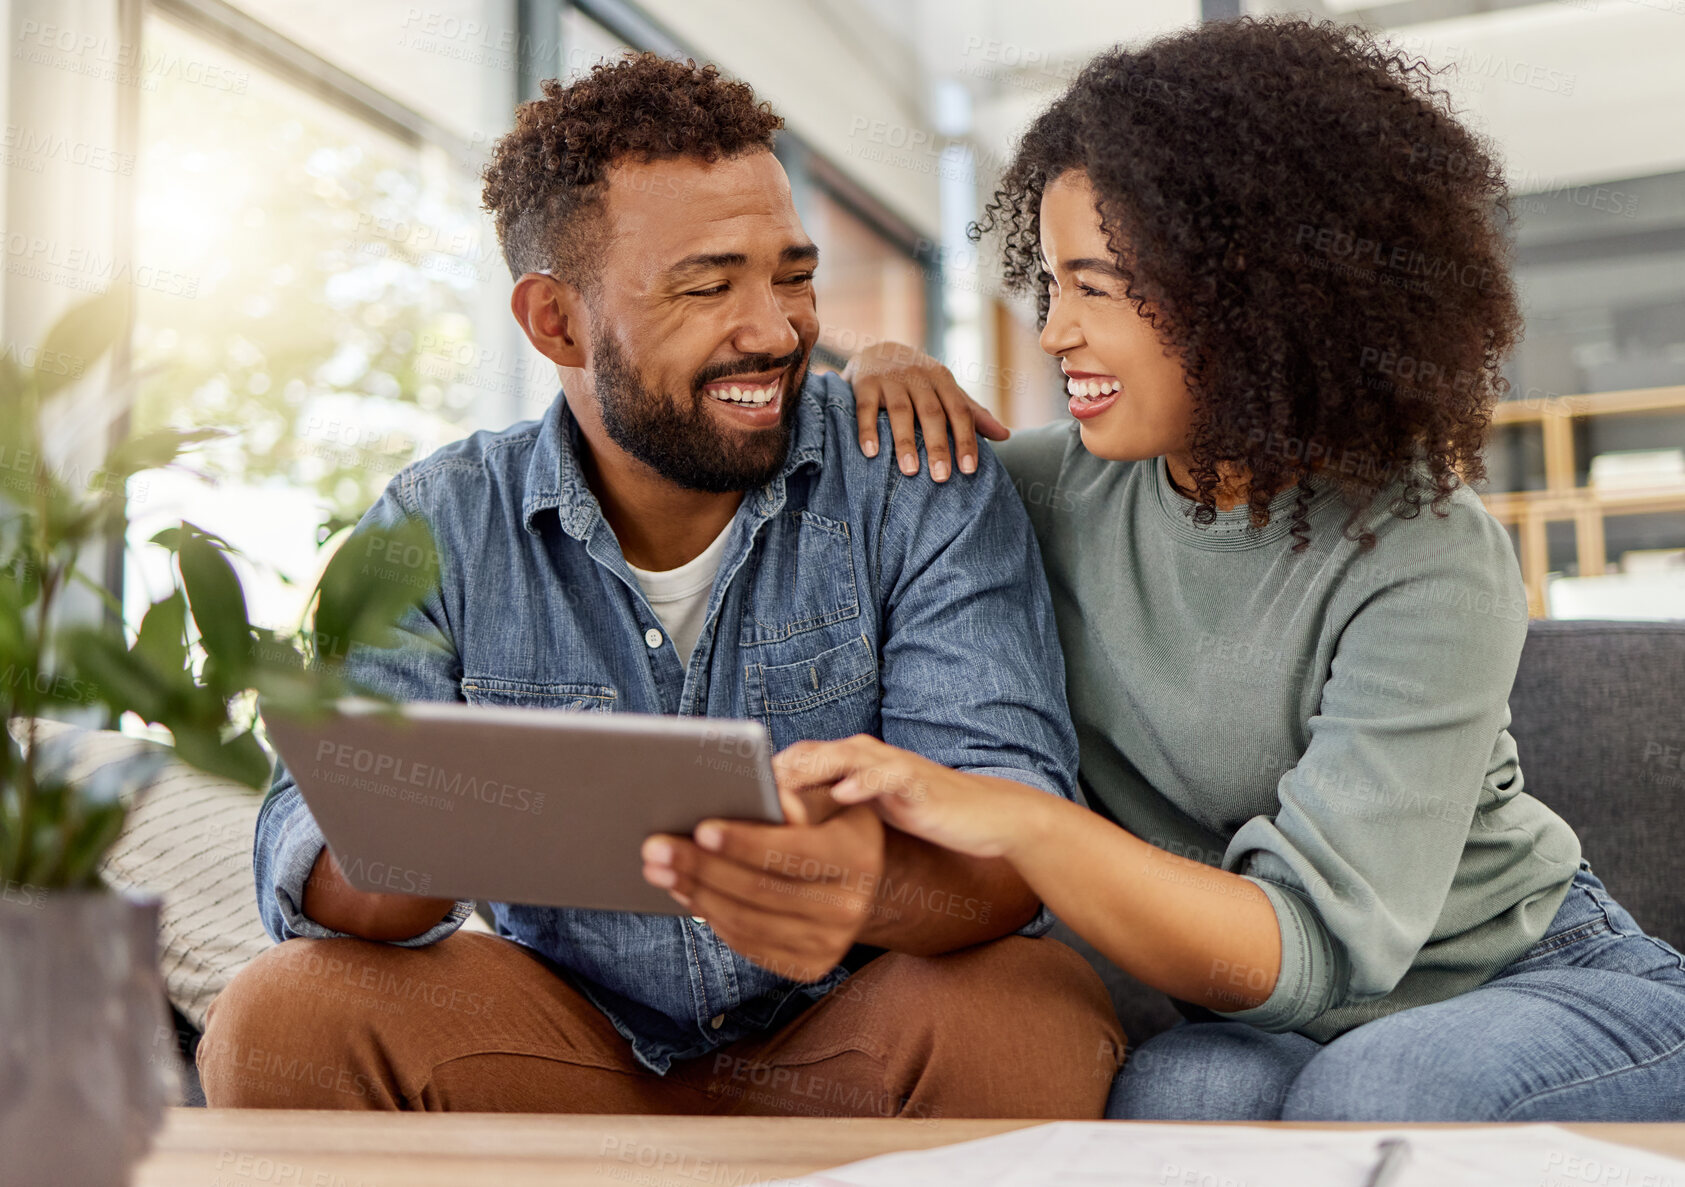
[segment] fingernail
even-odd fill
[[[960,458],[959,466],[962,472],[969,474],[974,473],[977,467],[977,461],[975,457],[969,455],[965,455]]]
[[[674,851],[672,845],[665,841],[648,841],[644,846],[642,855],[645,861],[654,865],[667,866],[672,865],[674,858]]]
[[[693,901],[691,897],[675,890],[670,890],[670,895],[683,906],[687,908],[693,906]]]
[[[862,442],[862,449],[866,457],[876,457],[878,452],[878,442],[874,439],[869,439]]]
[[[677,882],[677,875],[674,870],[665,866],[658,866],[645,869],[646,880],[655,885],[664,888],[671,888]]]
[[[947,463],[943,461],[933,461],[931,464],[931,474],[933,479],[939,482],[946,480],[949,476],[949,467]]]
[[[705,823],[698,827],[695,834],[695,841],[701,848],[711,851],[717,851],[723,846],[723,831],[717,824]]]
[[[913,475],[917,473],[918,467],[917,455],[914,453],[906,453],[901,456],[900,461],[900,466],[903,472],[909,475]]]

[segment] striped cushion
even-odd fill
[[[100,867],[106,884],[117,891],[154,894],[161,899],[160,963],[171,1002],[199,1029],[211,1001],[246,964],[271,944],[258,915],[252,869],[252,846],[262,795],[236,782],[202,772],[172,759],[132,801],[123,832]],[[73,783],[89,779],[100,769],[157,743],[109,731],[84,729],[43,718],[36,723],[39,741],[63,735],[71,737],[69,778]],[[473,930],[489,930],[477,915],[463,926]],[[21,734],[22,721],[12,721],[14,736]]]

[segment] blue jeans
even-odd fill
[[[1155,1037],[1135,1051],[1111,1088],[1108,1118],[1178,1120],[1501,1121],[1676,1121],[1685,1119],[1685,955],[1644,933],[1584,863],[1545,937],[1487,983],[1463,995],[1364,1024],[1322,1045],[1298,1033],[1267,1033],[1241,1023],[1185,1023]]]

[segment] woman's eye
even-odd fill
[[[1109,294],[1104,291],[1078,282],[1077,286],[1081,294],[1087,296],[1108,296]]]

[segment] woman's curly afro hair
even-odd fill
[[[1506,390],[1500,364],[1520,335],[1521,321],[1508,268],[1510,214],[1502,172],[1487,145],[1458,123],[1430,68],[1354,30],[1290,19],[1241,18],[1167,36],[1135,52],[1117,49],[1099,55],[1027,132],[973,235],[1001,234],[1009,288],[1033,288],[1044,325],[1049,299],[1039,251],[1039,207],[1044,187],[1068,170],[1085,171],[1098,196],[1099,214],[1133,301],[1183,362],[1195,407],[1191,451],[1199,523],[1213,522],[1220,465],[1245,467],[1253,523],[1267,523],[1270,495],[1298,484],[1292,532],[1303,550],[1312,472],[1338,485],[1350,512],[1344,531],[1367,548],[1375,537],[1359,524],[1380,493],[1398,483],[1390,511],[1410,519],[1426,501],[1438,512],[1461,481],[1479,481],[1492,404]]]
[[[514,128],[497,142],[483,174],[483,205],[491,214],[511,275],[550,269],[582,290],[594,284],[593,256],[601,241],[596,227],[609,168],[624,158],[643,162],[689,156],[712,162],[756,150],[771,151],[782,120],[743,83],[723,77],[715,66],[666,59],[652,53],[627,53],[619,60],[600,64],[566,87],[553,78],[542,83],[543,97],[519,106]]]

